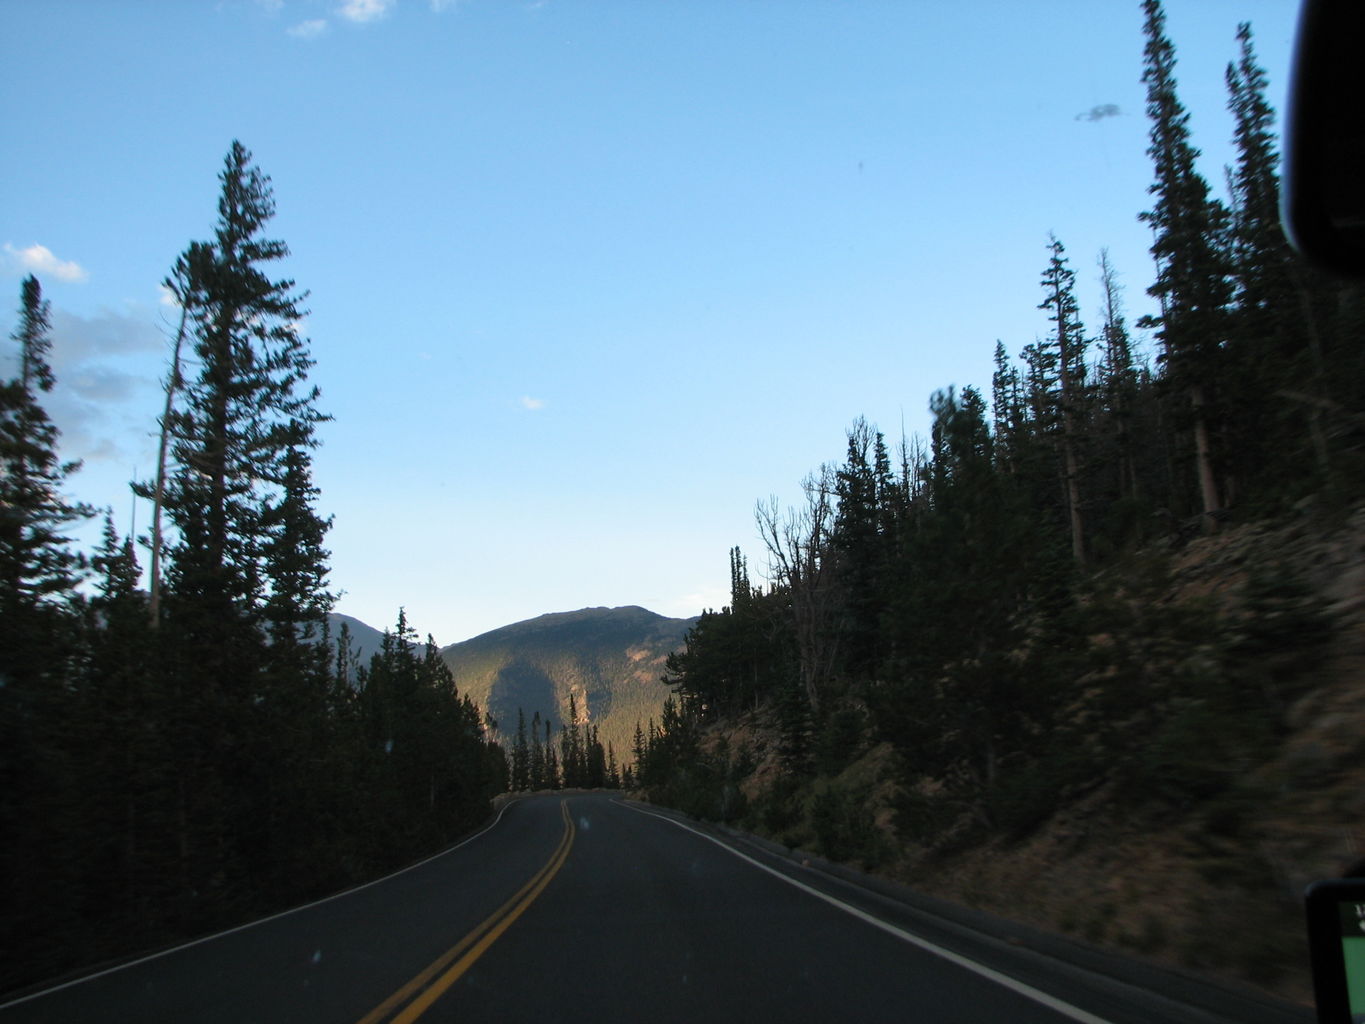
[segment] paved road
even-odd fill
[[[535,797],[508,805],[492,827],[438,858],[347,894],[1,1007],[0,1021],[408,1022],[469,1021],[780,1021],[1017,1022],[1021,1024],[1248,1020],[1247,1006],[1229,1003],[1224,1013],[1186,1007],[1166,996],[1017,947],[1003,934],[978,936],[871,891],[839,881],[667,814],[596,794]],[[1265,1021],[1307,1020],[1307,1015],[1271,1008]]]

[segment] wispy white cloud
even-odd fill
[[[1108,103],[1094,106],[1089,110],[1076,115],[1074,120],[1094,123],[1107,118],[1121,116],[1121,110],[1116,104]]]
[[[345,0],[337,7],[337,13],[342,17],[354,23],[363,24],[382,18],[395,6],[397,0]]]
[[[286,30],[288,34],[297,38],[306,39],[316,38],[327,30],[328,26],[326,19],[310,19],[299,23]]]
[[[267,13],[273,15],[278,13],[284,7],[284,0],[255,0],[258,6]]]
[[[88,272],[75,261],[61,260],[48,248],[40,244],[35,244],[19,250],[7,242],[2,246],[6,257],[5,261],[19,272],[55,277],[59,280],[72,283],[85,281],[88,277]]]
[[[125,311],[105,309],[88,318],[53,309],[50,360],[58,384],[43,400],[44,407],[62,433],[63,456],[88,461],[125,461],[138,453],[131,451],[151,432],[167,343],[152,311],[144,306],[131,306]],[[13,352],[0,356],[0,377],[15,372]]]
[[[525,409],[535,411],[543,409],[546,405],[545,400],[528,396],[522,396],[520,399],[520,405]]]
[[[458,6],[463,0],[430,0],[430,7],[432,11],[438,13]]]
[[[60,376],[108,357],[120,357],[165,350],[166,340],[146,306],[133,305],[126,313],[105,308],[92,317],[83,317],[58,309],[53,312],[53,346],[51,354],[54,369]]]

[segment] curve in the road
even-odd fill
[[[519,891],[441,956],[359,1021],[358,1024],[378,1024],[386,1020],[394,1024],[412,1024],[482,956],[485,951],[517,920],[544,890],[563,865],[573,845],[575,828],[565,800],[559,803],[565,830],[559,845],[550,859]]]

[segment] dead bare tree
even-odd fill
[[[756,505],[756,522],[769,556],[769,579],[788,590],[797,642],[802,686],[812,711],[818,711],[821,693],[831,677],[840,638],[839,618],[842,606],[837,593],[831,537],[835,515],[835,468],[824,464],[817,474],[809,475],[802,483],[805,499],[804,508],[782,511],[776,496]]]

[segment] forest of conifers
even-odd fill
[[[1237,159],[1220,200],[1201,176],[1174,74],[1175,54],[1158,0],[1146,0],[1144,69],[1154,174],[1150,209],[1137,215],[1152,228],[1159,314],[1137,323],[1157,342],[1154,362],[1139,356],[1108,258],[1100,253],[1103,304],[1083,323],[1069,256],[1057,236],[1040,253],[1040,302],[1051,329],[1015,357],[999,342],[989,392],[970,387],[933,394],[931,438],[889,449],[881,433],[861,419],[848,432],[845,460],[809,475],[799,509],[763,504],[756,511],[770,585],[754,587],[740,549],[731,551],[731,603],[702,617],[668,667],[677,698],[649,729],[638,778],[653,798],[709,816],[781,822],[796,812],[779,804],[804,779],[832,776],[876,742],[893,746],[904,785],[901,828],[924,842],[968,819],[985,835],[1021,835],[1067,800],[1104,783],[1129,796],[1184,803],[1227,791],[1269,748],[1327,626],[1294,576],[1273,564],[1257,565],[1247,584],[1244,616],[1227,623],[1212,606],[1170,602],[1167,551],[1240,522],[1310,514],[1325,531],[1361,498],[1365,480],[1365,300],[1359,285],[1317,273],[1288,246],[1279,224],[1275,123],[1249,25],[1240,25],[1226,77]],[[785,779],[765,809],[745,808],[737,783],[753,768],[698,745],[703,726],[767,706],[780,724]],[[816,828],[828,852],[874,858],[870,812],[817,789]]]
[[[151,585],[144,590],[133,538],[119,537],[106,513],[103,544],[90,556],[75,550],[67,534],[95,511],[63,498],[63,484],[76,467],[63,461],[42,397],[53,388],[49,306],[33,276],[23,282],[17,341],[19,374],[0,388],[0,946],[0,991],[124,952],[168,942],[338,890],[442,847],[487,817],[490,797],[506,788],[507,764],[476,705],[460,696],[432,640],[420,645],[402,615],[367,665],[359,665],[346,635],[328,637],[327,519],[319,514],[310,465],[320,413],[307,342],[298,331],[305,295],[268,271],[288,250],[263,234],[275,209],[269,180],[236,142],[224,160],[215,236],[188,246],[165,281],[180,311],[161,427],[161,458],[156,477],[133,486],[156,510],[147,543]]]
[[[1246,26],[1227,76],[1238,158],[1221,200],[1198,173],[1159,2],[1147,0],[1146,81],[1155,177],[1149,211],[1161,314],[1142,323],[1159,345],[1154,363],[1139,356],[1109,261],[1104,260],[1105,304],[1083,324],[1070,260],[1059,238],[1040,251],[1041,301],[1052,330],[1014,357],[1000,344],[989,395],[970,387],[934,395],[931,439],[892,450],[872,425],[854,423],[844,462],[811,475],[801,509],[759,508],[772,583],[755,588],[739,550],[731,552],[731,605],[702,618],[668,668],[677,697],[638,740],[634,778],[660,800],[730,818],[736,806],[728,766],[700,752],[704,722],[766,702],[778,710],[790,777],[834,771],[874,737],[892,742],[908,773],[942,780],[941,797],[904,809],[926,825],[965,806],[987,828],[1022,831],[1047,814],[1060,793],[1101,771],[1147,793],[1200,793],[1228,785],[1226,766],[1253,757],[1288,695],[1260,656],[1290,635],[1305,643],[1322,624],[1311,617],[1269,616],[1205,658],[1187,656],[1208,634],[1197,613],[1142,602],[1145,547],[1313,502],[1324,517],[1360,498],[1365,474],[1365,304],[1359,291],[1304,266],[1280,234],[1273,115]],[[458,694],[433,643],[420,644],[403,617],[365,666],[328,630],[327,525],[310,472],[320,412],[296,285],[269,274],[288,249],[265,233],[274,210],[269,180],[234,143],[223,166],[216,232],[182,252],[165,281],[182,315],[166,389],[159,471],[135,487],[157,509],[140,566],[137,543],[107,523],[98,551],[79,553],[68,535],[95,512],[62,496],[71,472],[42,401],[52,387],[49,309],[35,278],[21,287],[17,376],[0,387],[0,945],[0,991],[336,890],[447,844],[487,814],[488,797],[509,787],[509,763],[476,706]],[[554,751],[534,720],[511,754],[516,789],[544,782]],[[613,775],[598,746],[575,738],[548,781]],[[1269,568],[1252,590],[1267,610],[1297,608],[1292,583]],[[1099,670],[1083,637],[1108,632],[1106,686],[1079,691],[1073,681]],[[846,843],[856,809],[825,808]]]

